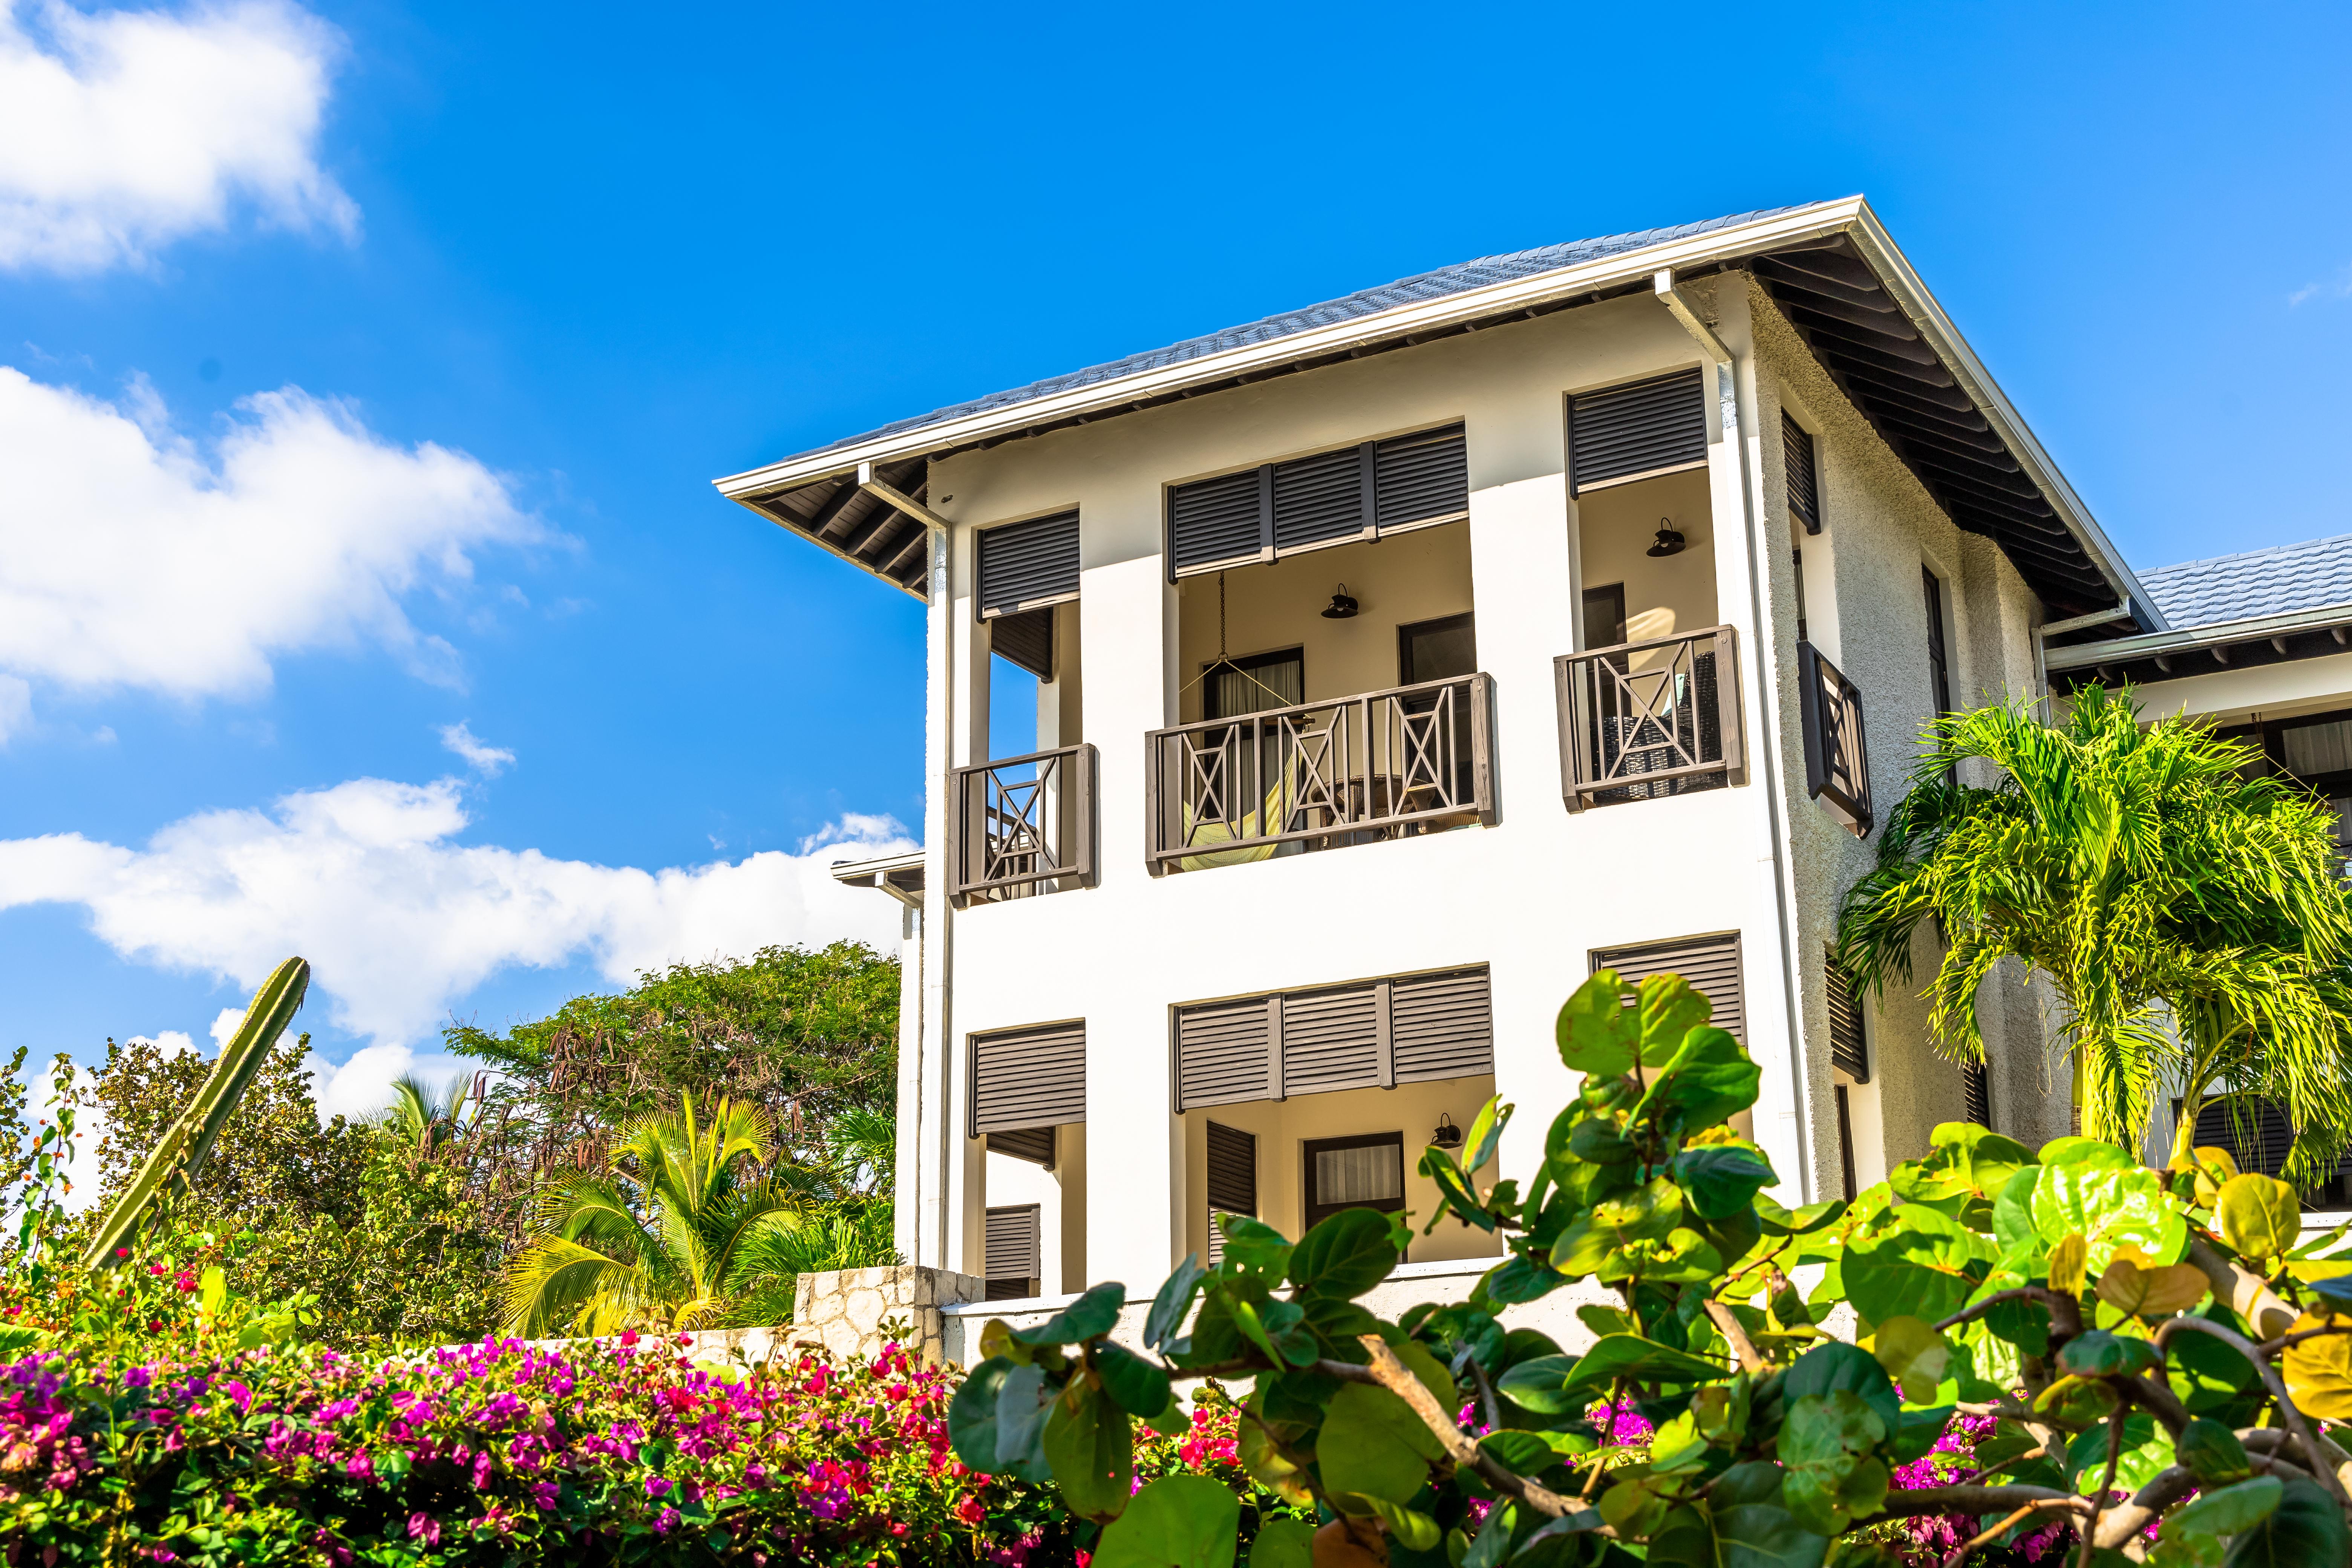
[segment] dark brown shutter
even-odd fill
[[[1391,983],[1393,1079],[1399,1084],[1493,1073],[1494,1068],[1489,973],[1485,967],[1445,973],[1399,978]]]
[[[1206,1183],[1208,1205],[1213,1210],[1255,1216],[1257,1213],[1256,1175],[1257,1140],[1255,1135],[1210,1121],[1206,1127]]]
[[[979,611],[984,619],[1077,598],[1079,591],[1079,513],[1070,512],[982,530],[978,536]]]
[[[991,630],[991,650],[1044,680],[1054,679],[1054,634],[1055,610],[1049,605],[994,619]]]
[[[1820,533],[1822,527],[1814,438],[1784,412],[1782,421],[1786,492],[1790,511],[1803,525],[1807,533]]]
[[[1177,1016],[1177,1081],[1176,1108],[1179,1112],[1206,1106],[1278,1098],[1271,1079],[1267,999],[1259,997],[1233,1002],[1213,1003],[1180,1009]]]
[[[1847,976],[1832,954],[1825,961],[1829,1035],[1832,1065],[1844,1072],[1856,1083],[1867,1083],[1870,1076],[1863,1019]]]
[[[1382,440],[1374,446],[1375,524],[1381,531],[1447,521],[1466,515],[1468,497],[1465,429],[1458,424],[1444,428]]]
[[[971,1043],[971,1135],[1081,1122],[1086,1120],[1085,1025],[1080,1021],[973,1037]]]
[[[1285,994],[1282,1005],[1282,1059],[1285,1094],[1292,1095],[1381,1086],[1382,1080],[1378,1000],[1374,984],[1360,984],[1318,991]]]
[[[1570,400],[1571,493],[1703,467],[1706,461],[1706,412],[1700,370],[1695,369],[1586,394]]]
[[[1035,1294],[1041,1279],[1041,1206],[1034,1205],[988,1208],[985,1212],[984,1268],[990,1300],[1021,1299]]]
[[[1965,1117],[1968,1121],[1989,1130],[1992,1127],[1989,1074],[1984,1064],[1971,1062],[1963,1064]]]
[[[1262,538],[1259,472],[1255,469],[1171,488],[1169,494],[1170,555],[1174,574],[1181,575],[1259,560],[1271,540]]]
[[[1349,542],[1366,537],[1370,521],[1365,516],[1362,455],[1357,447],[1273,465],[1274,543],[1278,555],[1319,544]]]
[[[1055,1163],[1056,1133],[1052,1126],[1009,1131],[993,1131],[986,1134],[988,1152],[1030,1161],[1051,1170]]]
[[[1738,936],[1734,934],[1680,940],[1596,952],[1592,959],[1592,970],[1612,969],[1626,981],[1634,983],[1658,973],[1677,973],[1712,1003],[1711,1023],[1731,1034],[1744,1047],[1746,1041]]]
[[[1168,545],[1171,576],[1181,577],[1275,558],[1279,555],[1460,519],[1468,513],[1465,426],[1457,425],[1350,447],[1169,488]]]

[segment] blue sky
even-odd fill
[[[0,1047],[89,1055],[106,1035],[205,1032],[277,955],[304,950],[321,965],[308,1024],[328,1065],[373,1047],[339,1094],[355,1106],[453,1013],[501,1024],[669,955],[895,930],[886,901],[824,887],[824,842],[883,846],[920,816],[919,606],[719,500],[708,480],[898,416],[1480,254],[1864,191],[2126,556],[2141,567],[2350,530],[2334,369],[2352,345],[2352,208],[2343,7],[1864,6],[1655,15],[1611,6],[1053,9],[266,4],[125,13],[0,2]],[[443,741],[462,723],[478,763]]]

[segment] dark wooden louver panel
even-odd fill
[[[1992,1126],[1989,1073],[1983,1063],[1964,1063],[1964,1093],[1966,1120],[1974,1124],[1990,1130]]]
[[[992,622],[991,650],[1044,680],[1054,679],[1054,609],[1048,605],[1027,611],[1002,616]]]
[[[991,618],[1076,598],[1079,591],[1079,515],[1074,511],[984,530],[979,533],[978,571],[982,617]]]
[[[1185,1007],[1177,1014],[1177,1109],[1180,1112],[1206,1106],[1276,1098],[1271,1072],[1267,1000],[1263,997]]]
[[[1847,1074],[1856,1083],[1868,1083],[1870,1075],[1863,1021],[1849,979],[1832,955],[1825,962],[1828,1021],[1832,1066]]]
[[[1352,448],[1273,466],[1274,542],[1277,554],[1321,543],[1363,538],[1367,531],[1366,503],[1362,455]]]
[[[1364,984],[1284,995],[1282,1011],[1284,1091],[1291,1095],[1381,1086],[1378,998],[1374,985]]]
[[[1376,487],[1375,521],[1378,529],[1388,531],[1467,515],[1468,493],[1465,430],[1459,426],[1378,442],[1374,458]]]
[[[1256,1176],[1257,1140],[1255,1135],[1210,1121],[1206,1127],[1206,1184],[1208,1206],[1213,1210],[1255,1216],[1257,1213]]]
[[[1822,527],[1814,438],[1784,412],[1782,421],[1786,489],[1790,510],[1810,533],[1820,533]]]
[[[971,1039],[971,1135],[1083,1122],[1086,1115],[1085,1026],[1081,1021],[982,1036]]]
[[[1172,576],[1183,576],[1276,558],[1283,554],[1457,520],[1467,515],[1466,437],[1464,426],[1457,424],[1170,488],[1169,547]]]
[[[1012,1131],[992,1131],[987,1134],[988,1152],[1030,1161],[1051,1170],[1055,1163],[1056,1133],[1052,1126]]]
[[[1489,972],[1481,968],[1447,973],[1397,979],[1391,984],[1393,1077],[1396,1083],[1418,1082],[1491,1073],[1494,1069]]]
[[[1034,1205],[988,1208],[985,1212],[984,1268],[990,1300],[1023,1299],[1036,1293],[1041,1275],[1041,1206]]]
[[[1696,369],[1580,395],[1570,403],[1571,476],[1574,492],[1703,467],[1706,461],[1706,419],[1700,371]]]
[[[1261,535],[1260,471],[1255,469],[1172,488],[1170,493],[1171,554],[1178,574],[1257,561],[1271,542]]]
[[[1746,1046],[1744,1005],[1738,937],[1737,933],[1649,944],[1595,953],[1592,960],[1593,970],[1612,969],[1625,981],[1637,981],[1660,973],[1677,973],[1712,1003],[1711,1023],[1731,1034],[1742,1046]]]

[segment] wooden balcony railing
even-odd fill
[[[1094,874],[1096,752],[1092,745],[1081,744],[955,769],[950,856],[951,891],[960,903],[976,900],[992,901],[1087,886]]]
[[[1490,677],[1475,675],[1174,727],[1147,736],[1148,862],[1154,875],[1265,859],[1290,845],[1323,848],[1496,820]]]
[[[1570,810],[1681,795],[1742,782],[1743,752],[1734,627],[1725,626],[1561,656],[1555,659],[1564,799]]]
[[[1809,641],[1798,644],[1800,694],[1809,794],[1858,837],[1867,837],[1874,824],[1863,705],[1859,692]]]

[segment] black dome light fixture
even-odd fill
[[[1347,594],[1345,584],[1340,582],[1328,605],[1320,614],[1322,618],[1338,619],[1352,618],[1358,615],[1360,606],[1357,599]]]
[[[1450,1151],[1460,1148],[1464,1141],[1464,1131],[1451,1121],[1450,1113],[1441,1112],[1440,1121],[1430,1136],[1429,1146]]]
[[[1681,552],[1686,546],[1685,535],[1673,528],[1671,517],[1662,517],[1654,544],[1644,553],[1653,558],[1671,556]]]

